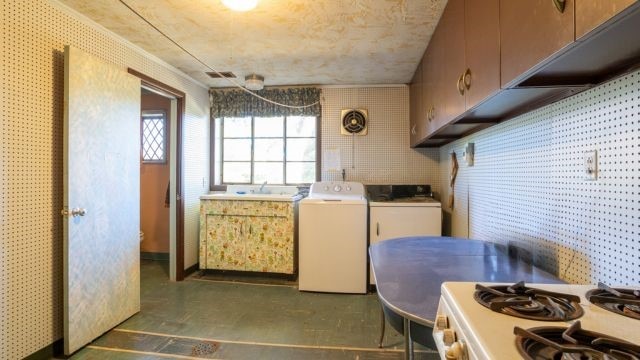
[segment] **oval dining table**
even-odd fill
[[[509,247],[493,242],[450,237],[409,237],[382,241],[370,246],[369,253],[379,299],[383,308],[383,321],[380,347],[384,334],[384,313],[402,318],[404,339],[405,359],[413,359],[413,342],[410,329],[420,328],[430,331],[434,324],[440,296],[440,288],[443,282],[454,281],[467,281],[513,283],[520,281],[528,283],[563,283],[557,277],[531,264],[530,257],[516,247]]]

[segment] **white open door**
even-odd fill
[[[119,67],[105,62],[78,49],[66,46],[65,52],[64,163],[64,334],[65,354],[71,354],[128,318],[140,310],[139,257],[139,221],[140,98],[141,81]]]

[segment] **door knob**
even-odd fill
[[[80,208],[75,208],[71,210],[71,214],[73,217],[84,216],[86,215],[86,209]]]
[[[85,216],[86,214],[86,209],[80,208],[74,208],[70,211],[69,212],[68,208],[65,208],[61,210],[61,213],[62,215],[67,217],[71,215],[71,216],[76,217],[81,216]]]

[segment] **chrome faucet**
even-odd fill
[[[264,181],[262,185],[261,185],[259,189],[259,193],[261,193],[262,195],[265,186],[267,185],[267,181]]]

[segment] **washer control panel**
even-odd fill
[[[309,198],[324,199],[324,198],[331,199],[337,198],[342,199],[365,198],[365,190],[363,184],[357,182],[325,181],[321,182],[312,183],[309,193]]]

